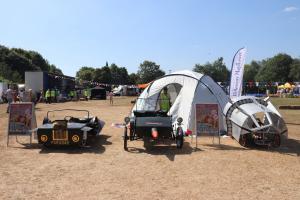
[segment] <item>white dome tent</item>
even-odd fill
[[[254,139],[256,144],[270,144],[276,140],[277,142],[276,146],[280,145],[276,137],[287,136],[287,129],[285,123],[280,114],[268,99],[260,99],[253,97],[244,96],[239,98],[231,99],[224,91],[213,79],[208,76],[191,71],[186,70],[173,73],[162,77],[152,82],[142,93],[135,104],[130,116],[134,116],[134,111],[153,111],[158,110],[158,102],[160,94],[163,88],[167,87],[171,100],[171,107],[168,113],[172,118],[173,123],[176,123],[177,118],[181,117],[183,121],[182,127],[184,131],[190,131],[196,135],[195,114],[195,104],[218,104],[218,109],[219,129],[221,133],[226,132],[237,140],[241,145],[246,146],[245,142],[250,135]],[[261,114],[262,118],[257,117]]]
[[[168,113],[173,119],[174,123],[178,117],[183,117],[183,123],[182,127],[185,131],[189,130],[195,133],[195,105],[208,103],[213,104],[218,104],[219,110],[219,122],[221,131],[226,130],[226,126],[223,120],[223,110],[225,106],[229,101],[229,98],[220,86],[208,76],[188,70],[179,71],[162,77],[156,80],[149,85],[142,93],[134,106],[132,111],[138,110],[142,110],[151,111],[157,110],[157,103],[160,93],[164,87],[168,87],[168,91],[170,95],[172,105]]]

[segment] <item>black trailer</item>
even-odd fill
[[[128,150],[127,145],[128,141],[139,140],[143,140],[145,145],[150,143],[152,141],[164,140],[166,139],[175,141],[177,148],[182,148],[184,140],[184,133],[181,126],[182,122],[182,117],[177,118],[177,122],[173,124],[172,116],[168,116],[167,112],[159,111],[153,111],[137,110],[133,112],[133,116],[127,117],[124,119],[125,123],[124,134],[123,138],[124,140],[124,150]]]
[[[65,109],[61,110],[56,110],[48,111],[46,116],[43,121],[43,125],[38,128],[37,131],[38,143],[45,146],[56,145],[71,145],[82,146],[86,145],[89,137],[99,135],[101,130],[103,127],[104,123],[100,121],[97,117],[90,117],[89,111],[85,110]],[[66,115],[63,119],[55,120],[49,120],[49,114],[55,112],[66,112],[71,111],[86,112],[87,116],[83,118],[79,118],[71,116]]]
[[[90,98],[93,99],[107,100],[106,99],[106,92],[105,88],[103,88],[98,86],[91,89],[91,94]]]

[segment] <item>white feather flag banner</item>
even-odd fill
[[[240,48],[242,49],[238,50],[233,59],[232,67],[231,72],[230,89],[229,93],[231,98],[233,97],[237,97],[241,96],[242,92],[243,84],[243,80],[244,68],[246,53],[247,52],[246,48]]]

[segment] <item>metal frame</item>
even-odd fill
[[[195,114],[195,127],[194,125],[195,130],[195,134],[196,146],[196,151],[198,148],[198,140],[197,125],[197,120],[196,122],[197,117],[196,116],[197,116],[196,107],[197,104],[209,104],[209,105],[213,104],[217,105],[218,109],[218,142],[220,146],[220,124],[219,109],[220,107],[218,103],[196,103],[194,106]],[[212,137],[213,137],[213,141],[212,141],[214,145],[214,138],[216,134],[213,134]],[[191,144],[193,141],[193,133],[191,136]]]
[[[57,110],[51,110],[47,112],[47,117],[49,120],[49,113],[53,112],[68,111],[74,111],[83,112],[87,112],[88,116],[89,119],[89,111],[87,110],[73,109],[59,109]]]

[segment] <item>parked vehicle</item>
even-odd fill
[[[37,131],[38,143],[45,146],[56,145],[70,145],[83,146],[87,144],[89,137],[99,135],[104,125],[104,123],[96,117],[92,117],[89,115],[89,111],[85,110],[64,109],[62,110],[56,110],[48,111],[46,116],[43,121],[43,125],[38,128]],[[79,118],[67,115],[62,119],[49,119],[50,113],[59,112],[68,112],[66,111],[79,112],[85,112],[88,116],[81,118]]]
[[[125,120],[124,139],[124,150],[128,151],[128,141],[139,140],[143,140],[146,147],[151,141],[166,140],[171,140],[175,141],[177,148],[182,148],[184,140],[184,133],[181,127],[183,119],[178,116],[176,126],[173,126],[172,117],[167,115],[167,112],[159,111],[155,111],[135,110],[133,112],[135,116],[127,117],[123,120]]]

